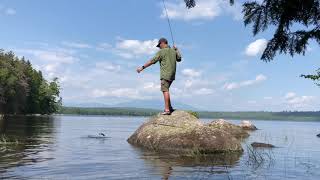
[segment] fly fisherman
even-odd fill
[[[161,90],[163,93],[165,104],[165,109],[162,115],[170,115],[174,110],[171,105],[169,89],[172,83],[175,79],[176,69],[176,62],[180,62],[181,60],[181,55],[178,49],[177,49],[174,45],[172,49],[168,44],[168,42],[165,38],[161,38],[158,43],[157,47],[160,48],[160,49],[152,59],[147,62],[141,67],[137,68],[137,72],[139,73],[141,72],[148,67],[158,62],[159,60],[160,66],[160,74],[161,86]]]

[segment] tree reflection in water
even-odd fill
[[[54,127],[60,122],[53,119],[58,117],[49,117],[40,116],[42,117],[28,116],[7,116],[0,119],[0,135],[6,137],[8,143],[4,143],[0,144],[0,173],[5,172],[8,168],[13,167],[49,160],[54,158],[50,156],[48,152],[46,156],[44,156],[38,154],[44,151],[53,151],[54,133]],[[13,141],[17,143],[9,143]]]

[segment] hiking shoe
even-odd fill
[[[160,114],[162,115],[171,115],[171,111],[165,111]]]

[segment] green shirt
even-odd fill
[[[155,56],[151,59],[151,62],[154,64],[158,62],[159,60],[160,66],[160,79],[163,79],[171,81],[175,80],[176,68],[176,64],[177,60],[179,63],[181,60],[181,56],[178,50],[175,50],[171,48],[166,48],[159,50]]]

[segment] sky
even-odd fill
[[[1,22],[0,47],[6,51],[13,50],[17,56],[29,59],[35,68],[42,71],[45,77],[49,80],[58,77],[62,88],[61,93],[64,104],[99,103],[110,105],[127,102],[149,100],[162,100],[162,95],[160,91],[159,64],[155,64],[140,74],[135,73],[136,68],[143,65],[146,61],[153,57],[158,50],[155,46],[159,37],[166,37],[172,43],[163,5],[161,0],[57,0],[53,1],[33,0],[24,1],[18,0],[0,0],[0,18]],[[182,0],[171,0],[166,3],[172,25],[175,42],[183,56],[182,62],[178,64],[176,79],[171,88],[172,101],[184,103],[202,110],[221,111],[272,111],[319,110],[320,101],[320,89],[312,81],[301,78],[300,74],[314,73],[319,66],[319,45],[314,42],[310,42],[306,56],[299,55],[292,57],[288,55],[277,55],[273,61],[267,63],[259,60],[268,40],[273,36],[274,27],[253,37],[251,26],[245,27],[242,18],[240,0],[232,7],[224,0],[199,0],[195,9],[187,10]]]

